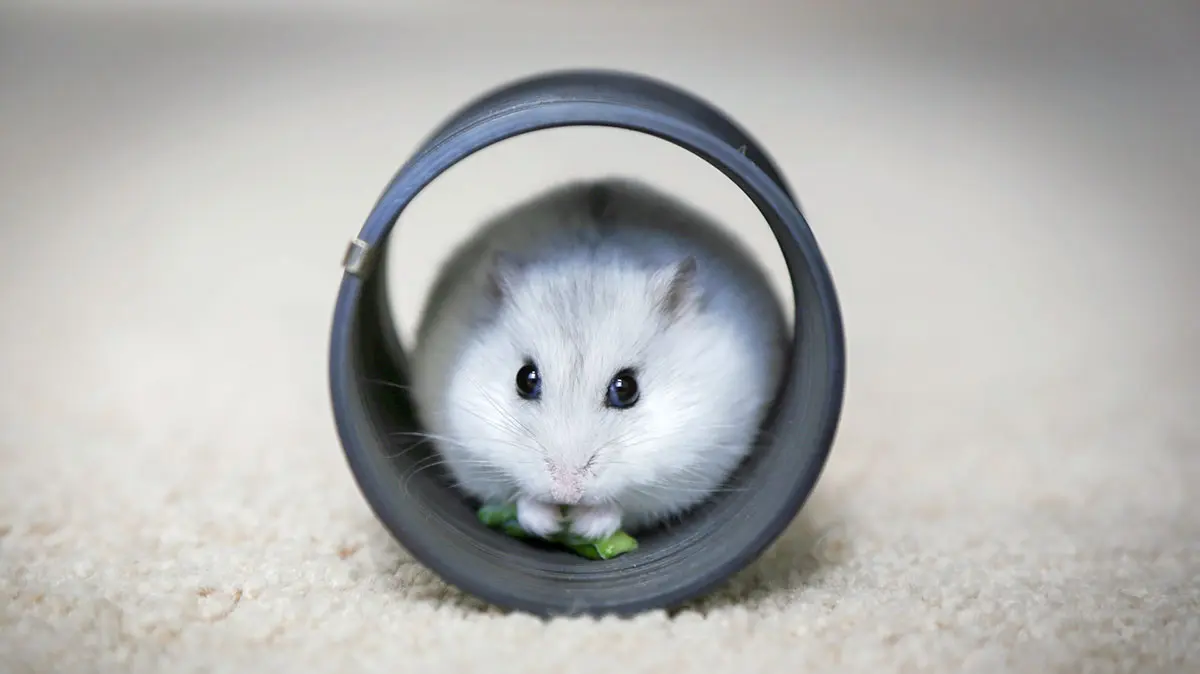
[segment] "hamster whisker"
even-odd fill
[[[675,477],[686,477],[690,476],[698,482],[709,484],[708,476],[714,467],[713,466],[691,465],[689,466],[677,466],[676,469]]]
[[[430,440],[423,440],[403,448],[396,452],[385,454],[383,458],[390,460],[400,458],[413,451],[430,442]]]
[[[417,445],[431,441],[441,442],[449,445],[458,446],[462,446],[463,442],[447,436],[420,432],[415,432],[398,431],[387,434],[391,437],[408,437],[419,438],[423,441]]]
[[[544,454],[549,452],[539,441],[536,434],[527,426],[509,412],[481,386],[477,382],[473,382],[478,389],[481,395],[507,425],[499,425],[495,419],[490,419],[471,409],[459,406],[459,409],[471,415],[494,428],[524,437],[534,444]],[[514,444],[512,446],[525,449],[522,445]]]
[[[726,488],[696,488],[690,489],[672,485],[668,486],[664,486],[657,489],[661,493],[690,494],[703,494],[708,495],[712,494],[739,493],[747,490],[744,489]]]
[[[445,459],[437,455],[433,455],[418,462],[405,477],[402,483],[402,489],[407,493],[409,482],[419,474],[427,470],[439,467],[448,463]],[[500,469],[484,461],[455,462],[486,470],[481,472],[483,477],[502,480],[507,477]]]
[[[406,447],[397,452],[385,455],[385,459],[395,459],[400,458],[411,452],[416,450],[422,446],[432,442],[434,440],[426,439]],[[435,452],[430,456],[440,456],[440,452],[435,447]]]
[[[495,408],[497,412],[501,414],[518,428],[527,433],[533,435],[532,431],[522,422],[509,411],[504,408],[497,399],[486,390],[477,380],[474,384],[480,393],[489,404]]]
[[[508,426],[498,425],[495,420],[485,418],[476,411],[461,404],[455,405],[458,410],[471,414],[477,418],[500,430],[505,430],[516,433],[521,432],[522,428],[520,422],[504,409],[498,403],[477,380],[471,377],[470,382],[478,391],[480,395],[497,413]]]
[[[469,410],[468,414],[485,423],[486,425],[503,433],[513,435],[528,435],[514,424],[503,418],[498,420],[487,417],[473,410]]]
[[[462,411],[482,422],[488,426],[502,432],[515,435],[522,435],[521,430],[508,425],[498,423],[493,419],[487,417],[476,411],[466,408],[461,408]],[[521,446],[514,443],[513,446]]]
[[[708,482],[693,481],[691,482],[686,481],[682,482],[673,482],[662,485],[663,487],[671,489],[678,487],[690,488],[693,491],[718,492],[726,493],[733,492],[740,492],[748,490],[744,487],[733,487],[725,485],[719,485],[715,487],[709,486]]]
[[[486,469],[495,474],[502,474],[504,472],[489,463],[489,462],[481,460],[477,460],[473,461],[456,461],[454,465],[472,466],[470,467]]]
[[[393,459],[401,457],[426,445],[431,443],[442,442],[447,445],[463,449],[469,449],[462,443],[449,438],[444,438],[431,436],[422,438],[421,440],[405,447],[399,451],[385,456],[388,459]],[[403,435],[403,433],[394,433],[388,435]],[[435,444],[435,450],[437,449]]]
[[[435,454],[420,461],[414,466],[413,470],[406,475],[402,481],[401,486],[401,490],[407,495],[409,492],[409,484],[414,477],[428,469],[437,467],[445,463],[445,460]]]
[[[525,424],[518,419],[507,410],[492,396],[480,385],[475,384],[479,391],[484,398],[494,410],[513,425],[514,430],[518,430],[536,443],[543,451],[547,451],[540,444],[534,432]]]
[[[492,444],[500,444],[521,449],[526,448],[522,444],[501,439],[489,438],[469,438],[457,439],[446,436],[413,431],[409,432],[400,431],[389,433],[391,437],[419,437],[424,439],[421,443],[417,443],[416,447],[428,441],[440,442],[447,445],[463,449],[470,449],[472,445],[477,446]]]
[[[648,436],[643,436],[624,442],[623,446],[627,448],[633,448],[664,441],[672,437],[672,433],[664,433]],[[705,447],[713,449],[736,449],[742,446],[742,443],[734,442],[725,442],[721,443],[705,443]]]
[[[654,482],[650,484],[641,486],[631,490],[645,496],[655,496],[654,492],[661,493],[696,494],[736,493],[746,491],[746,488],[717,487],[713,488],[705,487],[694,487],[690,488],[686,485],[673,484],[662,482]]]
[[[401,384],[397,382],[393,382],[381,379],[364,379],[363,381],[367,383],[384,386],[400,390],[407,391],[413,390],[413,387]]]

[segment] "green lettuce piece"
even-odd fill
[[[592,540],[564,531],[549,538],[550,541],[562,546],[588,559],[597,560],[611,559],[637,549],[638,544],[635,538],[623,532],[618,531],[609,537],[597,540]],[[517,519],[517,510],[515,504],[487,504],[478,509],[477,516],[481,523],[515,538],[525,539],[533,537],[521,527]]]

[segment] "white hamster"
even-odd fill
[[[485,503],[516,503],[521,526],[542,537],[566,527],[583,536],[604,537],[620,529],[635,532],[681,514],[709,497],[747,455],[777,390],[790,337],[778,299],[759,265],[741,245],[698,212],[638,181],[608,178],[557,186],[496,216],[452,254],[435,281],[423,312],[410,365],[416,411],[460,490]],[[567,506],[566,525],[559,506]]]

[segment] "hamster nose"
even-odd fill
[[[553,502],[562,505],[578,505],[582,497],[582,489],[578,480],[572,481],[564,481],[556,480],[551,483],[550,496]]]
[[[556,503],[563,505],[577,505],[583,497],[583,485],[579,471],[570,470],[559,464],[550,462],[548,466],[550,477],[550,497]]]

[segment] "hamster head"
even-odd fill
[[[449,464],[471,480],[480,498],[527,499],[568,506],[619,506],[625,513],[653,519],[669,515],[706,498],[738,463],[752,440],[768,390],[762,385],[768,376],[744,330],[706,310],[695,257],[686,257],[652,268],[641,267],[619,259],[564,259],[525,264],[511,255],[497,254],[486,276],[487,315],[445,381],[443,429],[451,440]]]

